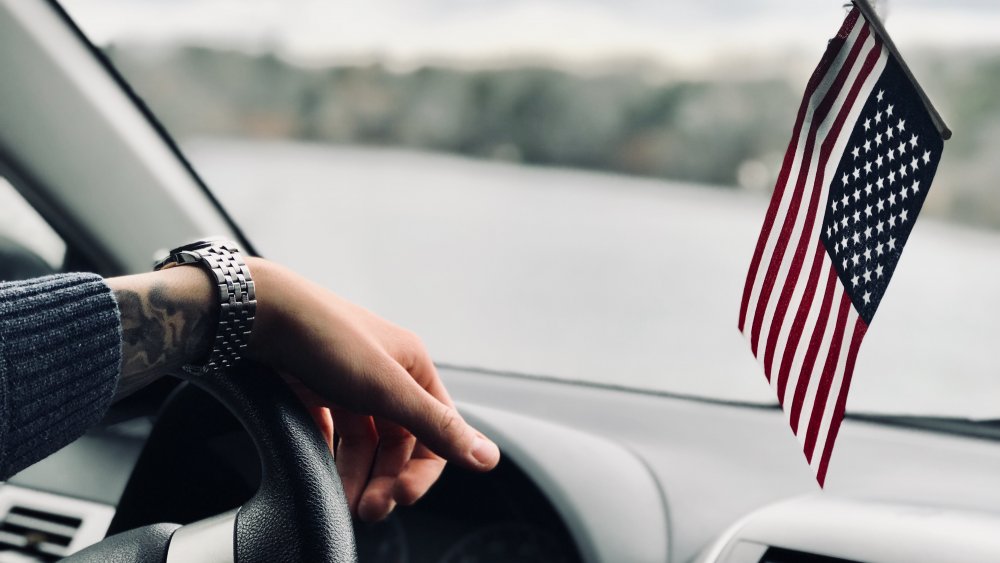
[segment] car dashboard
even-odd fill
[[[547,561],[667,561],[707,563],[862,563],[1000,561],[1000,447],[993,441],[847,419],[825,492],[818,489],[787,431],[781,412],[769,407],[726,404],[459,368],[442,368],[442,375],[466,417],[498,442],[505,457],[497,471],[482,476],[450,467],[424,500],[411,507],[400,507],[383,523],[354,525],[361,562]],[[154,388],[143,398],[113,408],[104,424],[58,453],[13,477],[0,490],[0,561],[53,561],[110,533],[153,522],[190,522],[240,505],[254,492],[259,475],[256,456],[247,436],[229,415],[200,391]]]

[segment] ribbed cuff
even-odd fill
[[[115,393],[121,365],[121,325],[117,304],[110,288],[101,277],[93,274],[62,274],[18,282],[0,283],[0,401],[0,478],[4,479],[72,442],[103,417]]]

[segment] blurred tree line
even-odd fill
[[[272,54],[258,55],[196,47],[181,47],[164,51],[108,47],[110,57],[164,123],[180,139],[197,136],[225,136],[298,139],[321,142],[399,146],[545,165],[567,166],[764,190],[771,189],[788,138],[803,85],[776,78],[651,81],[635,70],[584,75],[545,67],[475,70],[428,66],[405,72],[393,72],[380,65],[310,68],[293,65]],[[948,144],[935,186],[926,204],[931,213],[1000,228],[1000,194],[995,188],[1000,174],[1000,114],[1000,55],[988,53],[924,54],[909,60],[956,135]]]

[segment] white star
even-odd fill
[[[896,201],[896,194],[891,192],[890,193],[888,197],[888,202],[890,206],[895,205]]]
[[[903,155],[907,150],[907,144],[905,140],[900,143],[900,144],[897,148],[898,154]]]
[[[905,200],[907,197],[907,187],[903,186],[900,192],[900,196],[901,200]]]
[[[895,224],[897,217],[896,215],[890,214],[889,219],[889,224],[891,228],[896,226],[895,225]]]
[[[878,178],[876,182],[876,184],[879,189],[883,189],[884,185],[884,179],[882,178]]]
[[[860,152],[860,148],[856,146],[852,149],[852,154],[855,159],[859,158]]]
[[[891,170],[887,177],[890,184],[892,184],[895,180],[895,178],[896,172]]]
[[[877,101],[880,102],[883,100],[884,90],[881,90],[881,88],[877,94]]]
[[[833,200],[831,203],[831,211],[835,213],[837,210],[838,202],[837,200]]]
[[[883,233],[884,225],[884,221],[879,221],[876,225],[876,229],[879,234]]]
[[[911,161],[910,165],[911,167],[914,172],[916,171],[919,165],[919,161],[917,157],[914,157]]]
[[[848,263],[848,261],[845,257],[842,262],[842,267],[845,271],[847,269]]]
[[[865,304],[869,304],[870,299],[870,295],[871,295],[869,291],[866,291],[863,295],[862,297],[865,303]]]
[[[854,275],[851,281],[852,282],[852,286],[855,287],[857,286],[859,280],[859,276],[855,275]]]
[[[835,253],[840,253],[840,244],[838,241],[835,245]]]
[[[905,163],[899,170],[899,175],[901,178],[907,176],[907,169]]]
[[[855,168],[853,172],[854,179],[857,180],[859,179],[860,175],[860,170],[857,168]]]
[[[869,118],[865,120],[864,125],[866,132],[870,130],[871,124],[871,119]]]
[[[830,226],[829,225],[826,229],[826,235],[827,239],[830,239],[832,232],[832,230]]]
[[[882,133],[880,133],[875,136],[875,140],[876,146],[880,146],[882,143]]]
[[[900,215],[900,219],[904,222],[908,220],[908,212],[905,208],[901,211]]]
[[[871,143],[871,141],[870,140],[866,140],[863,146],[863,147],[866,152],[870,151]]]
[[[915,181],[911,187],[915,195],[919,190],[919,186],[920,182],[919,181]]]
[[[851,238],[852,238],[852,242],[855,244],[859,244],[860,242],[860,235],[858,231],[854,232]]]
[[[853,215],[853,219],[856,224],[859,221],[860,217],[860,213],[857,209]]]
[[[876,268],[875,273],[877,277],[881,277],[883,272],[883,267],[882,265],[878,265]]]
[[[846,216],[842,218],[840,222],[842,228],[846,228],[847,226],[848,217]]]
[[[851,260],[852,261],[854,266],[857,266],[859,263],[859,255],[855,253],[855,254],[852,255]]]
[[[878,167],[881,167],[883,163],[883,158],[880,154],[876,159],[875,162]]]
[[[894,106],[891,104],[889,104],[886,111],[887,116],[892,116]]]
[[[922,157],[923,160],[925,164],[929,163],[930,158],[930,154],[929,151],[925,151]],[[915,146],[915,141],[914,144]]]
[[[871,217],[872,213],[872,208],[871,204],[868,204],[864,210],[864,212],[866,215],[866,217]]]
[[[844,250],[846,250],[848,246],[848,239],[845,237],[844,236],[841,240],[841,245]]]
[[[836,222],[834,222],[833,225],[833,232],[836,234],[839,230],[839,224]]]
[[[876,254],[880,256],[884,253],[883,252],[884,243],[876,246],[875,249]],[[877,274],[880,270],[877,269]]]
[[[864,278],[866,283],[870,282],[871,280],[871,273],[867,268],[864,272],[863,277]],[[870,254],[871,250],[870,249],[866,251],[866,254]]]
[[[875,117],[875,123],[877,124],[881,124],[882,112],[878,112]]]
[[[871,238],[872,226],[868,225],[863,233],[866,239],[866,240]],[[868,258],[868,256],[866,253],[866,258]]]
[[[898,123],[897,127],[900,132],[906,131],[905,130],[905,120],[900,119]]]
[[[887,154],[888,158],[890,162],[894,160],[895,156],[895,152],[894,149],[890,148]]]
[[[845,207],[848,205],[849,201],[848,196],[845,194],[842,199],[842,206]]]
[[[867,161],[864,167],[865,171],[867,174],[871,174],[872,170],[872,161]]]
[[[896,240],[894,237],[890,237],[887,243],[889,249],[894,250],[895,248],[895,244]]]
[[[887,139],[892,139],[893,137],[893,129],[890,125],[890,127],[888,127],[886,131],[886,135]]]
[[[877,203],[876,205],[879,212],[881,212],[884,210],[884,206],[885,200],[880,198]],[[881,233],[881,228],[880,231]]]
[[[849,180],[849,176],[846,172],[842,177],[842,181],[845,186],[846,186]]]
[[[915,134],[911,136],[910,143],[914,148],[917,146],[918,139],[916,135]]]

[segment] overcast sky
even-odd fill
[[[64,4],[95,42],[183,42],[252,49],[275,48],[287,57],[309,62],[378,57],[403,64],[430,59],[468,61],[541,58],[583,63],[627,56],[692,68],[723,55],[763,55],[798,50],[809,56],[820,53],[845,14],[841,0],[496,0],[136,0],[62,0]],[[983,46],[1000,47],[1000,0],[889,0],[887,26],[903,52],[920,47]]]

